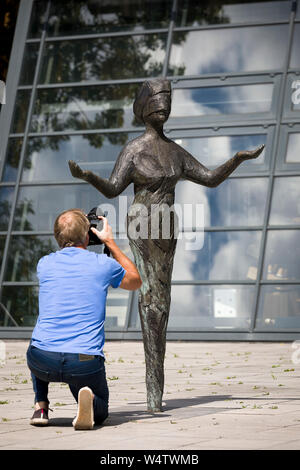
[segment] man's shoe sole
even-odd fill
[[[85,387],[80,389],[78,397],[78,410],[77,415],[73,422],[74,430],[88,430],[93,429],[94,424],[93,417],[93,396],[92,392],[89,387]]]

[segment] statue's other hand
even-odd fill
[[[69,160],[68,162],[69,166],[72,176],[80,179],[84,179],[85,175],[85,172],[81,169],[79,165],[72,160]]]
[[[256,149],[252,151],[241,151],[236,154],[236,156],[245,160],[257,158],[262,152],[265,147],[264,143],[263,145],[261,145]]]

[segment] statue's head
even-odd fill
[[[165,79],[158,79],[150,81],[145,81],[142,85],[133,104],[133,110],[136,117],[139,121],[145,123],[148,121],[153,119],[165,122],[168,118],[171,110],[171,85],[169,80]]]

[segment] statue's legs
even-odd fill
[[[173,262],[176,244],[176,239],[172,238],[171,240],[130,240],[130,245],[143,283],[139,293],[139,300],[138,304],[144,345],[146,369],[147,407],[150,412],[162,411],[162,399],[164,387],[164,363],[166,343],[166,333],[168,321],[171,296],[170,297]]]

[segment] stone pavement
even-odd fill
[[[50,385],[50,406],[54,411],[50,415],[50,426],[43,428],[29,426],[29,420],[33,412],[33,395],[30,376],[26,363],[25,354],[28,344],[27,340],[5,340],[6,360],[0,368],[0,450],[16,449],[111,450],[151,450],[220,450],[255,449],[259,450],[300,449],[300,364],[292,360],[297,352],[290,343],[210,342],[168,342],[165,365],[165,379],[164,412],[151,415],[146,410],[145,368],[142,342],[107,341],[105,346],[107,375],[110,392],[110,415],[103,426],[99,426],[90,431],[74,431],[71,423],[76,413],[76,404],[66,384],[54,383]]]

